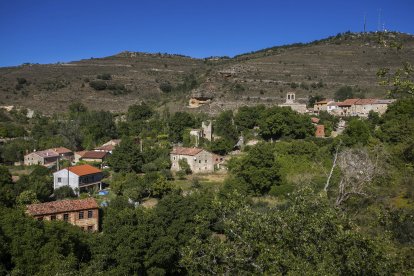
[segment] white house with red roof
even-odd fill
[[[216,158],[214,154],[207,151],[201,148],[174,147],[170,153],[170,157],[172,165],[171,170],[173,171],[177,171],[181,170],[178,160],[185,159],[189,165],[193,173],[206,173],[213,172]]]
[[[87,164],[81,165],[65,168],[54,173],[53,172],[54,184],[54,190],[64,186],[69,186],[77,193],[83,190],[88,190],[94,188],[102,189],[102,184],[103,174],[101,170],[97,168]]]

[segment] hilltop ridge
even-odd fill
[[[414,35],[393,32],[381,33],[351,33],[347,32],[312,42],[271,47],[233,57],[212,57],[200,59],[177,54],[147,53],[125,51],[108,57],[87,59],[65,63],[49,64],[25,64],[20,66],[0,68],[0,105],[14,105],[28,108],[44,113],[52,113],[65,110],[72,101],[80,101],[92,109],[101,109],[117,112],[123,112],[132,104],[142,101],[152,102],[156,106],[169,106],[172,111],[186,109],[190,95],[208,93],[213,99],[211,104],[196,110],[212,113],[246,104],[274,104],[282,102],[287,91],[295,91],[299,100],[304,101],[310,96],[318,94],[327,97],[332,97],[336,90],[343,86],[351,86],[360,97],[385,97],[387,88],[379,86],[376,72],[384,66],[393,70],[400,67],[403,62],[414,62]]]

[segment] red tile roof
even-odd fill
[[[108,152],[102,151],[88,151],[84,153],[83,156],[80,157],[83,159],[101,159],[105,158],[108,154]]]
[[[315,117],[312,117],[311,120],[312,123],[319,123],[320,119]]]
[[[171,154],[186,155],[192,156],[196,155],[202,151],[204,150],[200,148],[192,148],[180,147],[176,147],[172,150]]]
[[[79,176],[89,175],[90,174],[100,173],[103,172],[99,169],[88,164],[84,164],[86,165],[80,165],[67,168],[69,171]]]
[[[315,136],[318,137],[325,137],[324,126],[325,125],[317,125],[316,128]]]
[[[361,99],[347,99],[342,102],[338,102],[338,106],[351,106],[355,104],[356,102],[360,100]]]
[[[59,148],[55,148],[49,149],[57,153],[58,154],[72,153],[72,151],[64,147],[57,147]]]
[[[44,151],[40,151],[32,152],[35,154],[39,156],[44,158],[47,157],[60,157],[58,156],[60,155],[55,152],[51,150],[42,150]]]
[[[44,215],[60,213],[77,211],[98,208],[98,204],[96,203],[95,199],[91,198],[86,198],[88,199],[66,200],[56,201],[44,203],[32,204],[27,206],[27,210],[29,214],[34,215]]]

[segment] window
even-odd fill
[[[79,219],[83,219],[84,217],[84,212],[83,211],[79,211]]]
[[[93,216],[93,210],[88,210],[88,218],[92,218]]]
[[[87,229],[90,233],[91,232],[93,231],[93,226],[88,226]]]
[[[60,183],[62,182],[62,178],[60,177],[59,176],[57,180],[59,184]]]
[[[176,157],[174,155],[173,160],[176,160]]]
[[[207,160],[205,160],[205,163],[207,163]]]
[[[199,160],[199,163],[201,163],[201,160]]]
[[[64,221],[68,221],[69,219],[69,214],[65,213],[64,215],[63,213],[63,219]]]
[[[50,220],[56,220],[56,215],[51,215]]]

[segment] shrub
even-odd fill
[[[62,186],[54,191],[54,195],[57,200],[63,199],[66,198],[71,198],[76,197],[76,196],[73,190],[70,186]]]
[[[98,75],[97,74],[97,78],[103,80],[111,80],[112,78],[110,74],[106,73]]]
[[[166,81],[168,82],[162,82],[159,87],[160,88],[162,92],[167,93],[171,92],[173,89],[173,87],[170,82]]]
[[[17,80],[18,84],[23,85],[28,83],[26,79],[24,78],[17,78]]]
[[[98,91],[101,90],[105,90],[107,88],[107,84],[103,81],[93,81],[88,85],[94,89]]]
[[[179,165],[180,169],[186,173],[187,175],[192,173],[191,169],[186,159],[180,159],[179,161]]]

